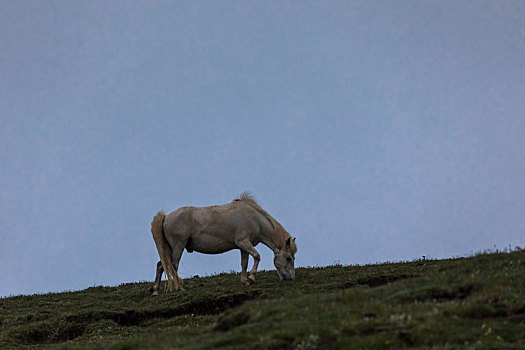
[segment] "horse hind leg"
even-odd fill
[[[151,296],[158,296],[159,294],[160,284],[162,275],[164,271],[161,261],[160,260],[157,264],[156,275],[154,284],[150,289],[151,293],[152,292]],[[177,284],[183,283],[178,278],[178,274],[177,276],[177,280]]]
[[[174,268],[175,274],[175,280],[176,290],[184,290],[183,283],[178,274],[178,268],[180,259],[182,255],[184,249],[184,245],[180,246],[176,246],[172,251],[172,263]],[[161,278],[164,271],[161,261],[157,263],[156,275],[154,284],[151,289],[152,293],[151,296],[158,296],[160,287]]]
[[[155,281],[153,287],[152,285],[151,292],[152,292],[151,296],[156,296],[159,294],[159,290],[161,278],[163,272],[164,270],[161,262],[160,260],[157,264]]]
[[[174,275],[176,287],[174,288],[177,290],[183,291],[184,290],[183,286],[183,282],[181,278],[179,277],[178,272],[179,263],[183,252],[186,245],[186,242],[182,243],[184,244],[179,244],[175,245],[172,249],[172,263],[174,267],[175,275],[175,277]]]

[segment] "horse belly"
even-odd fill
[[[231,241],[223,239],[214,235],[204,233],[200,233],[191,237],[186,247],[188,251],[193,250],[201,253],[208,254],[219,254],[237,248],[235,244]]]

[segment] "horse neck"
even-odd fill
[[[273,251],[276,247],[281,248],[285,246],[286,240],[290,236],[279,223],[274,220],[272,223],[273,225],[264,230],[263,229],[263,234],[261,238],[261,242],[267,246]]]
[[[277,248],[281,248],[285,246],[286,241],[290,236],[288,232],[284,229],[280,223],[276,220],[254,201],[248,201],[247,203],[253,208],[261,215],[260,218],[266,224],[262,224],[261,242],[267,246],[272,250],[277,247]]]

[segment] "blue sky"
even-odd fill
[[[153,279],[158,256],[148,227],[157,210],[171,211],[185,205],[205,206],[229,202],[245,189],[253,192],[261,205],[298,239],[298,265],[357,264],[467,255],[488,249],[525,246],[525,4],[520,1],[379,1],[289,2],[9,1],[0,3],[0,261],[0,296],[58,291]],[[237,251],[215,256],[184,253],[179,271],[182,277],[240,270],[240,255]],[[272,253],[260,244],[262,269],[272,269]]]

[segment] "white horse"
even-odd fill
[[[254,246],[261,242],[274,252],[274,263],[281,280],[293,280],[295,276],[294,261],[297,248],[295,241],[279,222],[258,205],[253,197],[245,192],[238,198],[227,204],[207,207],[182,207],[166,215],[161,211],[155,216],[151,224],[151,229],[160,257],[157,267],[155,282],[152,289],[152,295],[157,295],[162,274],[165,270],[168,279],[167,290],[184,290],[182,282],[177,273],[180,259],[185,247],[189,253],[195,251],[207,254],[218,254],[234,249],[240,249],[241,255],[241,283],[245,285],[254,284],[260,257]],[[252,269],[247,273],[249,255],[253,256],[254,262]]]

